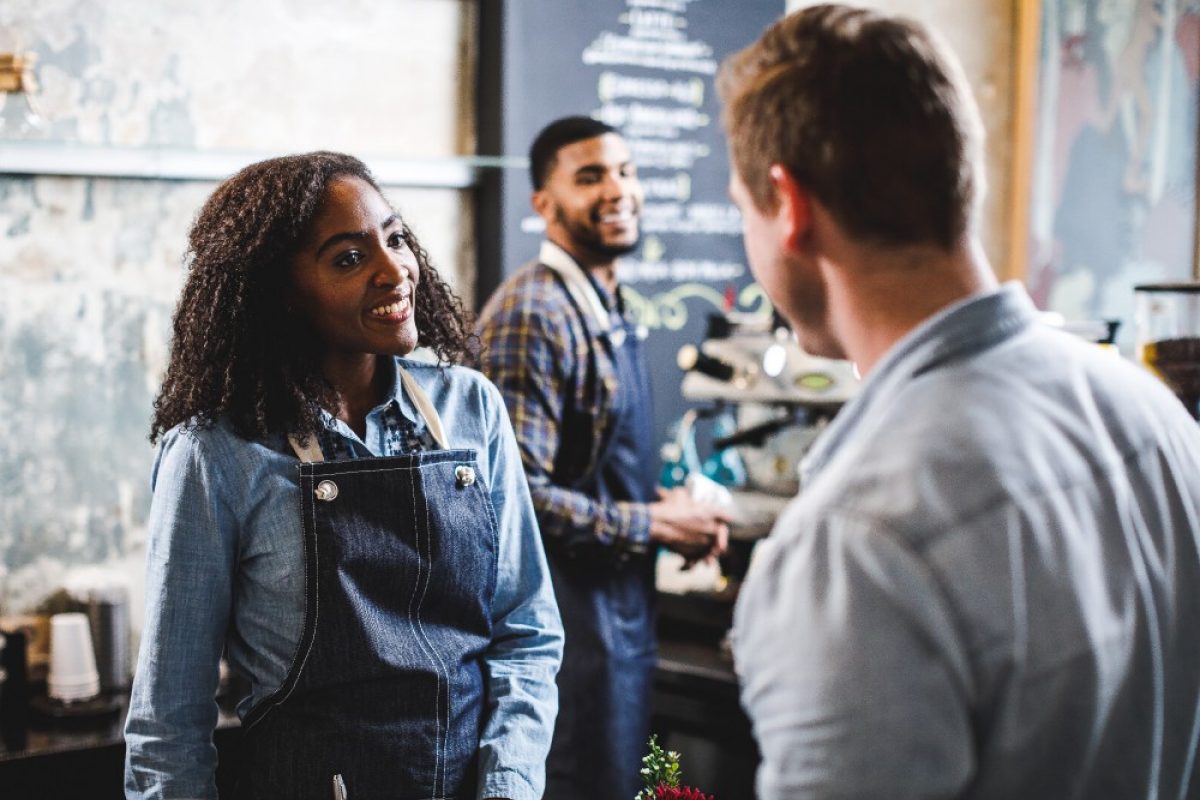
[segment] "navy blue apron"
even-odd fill
[[[314,437],[306,448],[292,442],[301,458],[300,481],[306,579],[306,607],[302,637],[289,673],[278,691],[255,706],[245,718],[245,760],[237,795],[248,800],[332,800],[340,790],[351,800],[422,800],[476,797],[476,759],[486,697],[481,659],[491,640],[491,605],[497,570],[497,525],[488,494],[478,475],[475,450],[447,450],[437,413],[411,377],[402,372],[403,385],[443,449],[399,456],[323,462]]]
[[[623,554],[607,558],[591,553],[548,548],[550,570],[566,633],[563,663],[558,678],[560,709],[547,766],[547,800],[631,800],[643,785],[639,774],[650,731],[651,690],[656,651],[655,616],[654,548],[644,555]],[[594,470],[573,488],[606,503],[621,501],[650,502],[654,500],[656,450],[653,442],[650,383],[638,330],[625,320],[605,336],[616,366],[618,389],[614,402],[614,428]]]

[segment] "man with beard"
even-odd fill
[[[640,786],[639,769],[649,731],[650,688],[656,648],[654,610],[654,553],[660,545],[694,560],[720,554],[727,539],[726,520],[719,510],[691,501],[683,490],[656,490],[650,387],[639,329],[626,318],[617,280],[617,258],[637,247],[643,195],[628,146],[614,128],[587,117],[567,117],[549,124],[531,146],[532,205],[547,226],[538,259],[524,266],[498,289],[480,316],[481,368],[499,387],[513,422],[543,536],[566,633],[564,660],[558,678],[560,710],[547,767],[547,798],[631,799]]]

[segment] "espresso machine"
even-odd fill
[[[1161,378],[1184,404],[1195,419],[1200,420],[1200,282],[1148,284],[1135,286],[1137,325],[1137,350],[1140,362]]]
[[[728,616],[756,542],[769,534],[779,514],[800,489],[798,471],[801,459],[838,410],[858,392],[860,382],[851,362],[816,357],[803,351],[788,328],[777,318],[730,313],[710,315],[704,341],[680,347],[676,363],[682,371],[681,394],[695,405],[681,417],[674,435],[663,448],[663,485],[687,484],[691,476],[701,474],[711,497],[699,497],[726,506],[731,517],[729,550],[718,564],[696,573],[698,565],[683,572],[680,562],[667,553],[660,562],[661,613],[697,624],[728,628]]]

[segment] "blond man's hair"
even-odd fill
[[[808,7],[776,21],[755,43],[726,59],[716,80],[733,164],[759,210],[774,211],[776,201],[769,176],[770,165],[781,164],[856,240],[883,247],[933,243],[950,250],[972,227],[986,185],[982,166],[983,130],[977,109],[956,60],[934,34],[915,22],[863,9],[831,4]]]

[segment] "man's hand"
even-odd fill
[[[648,505],[651,520],[650,537],[652,541],[682,555],[690,563],[713,558],[726,551],[729,533],[727,512],[718,507],[694,501],[685,489],[678,487],[667,490],[658,488],[659,500]]]

